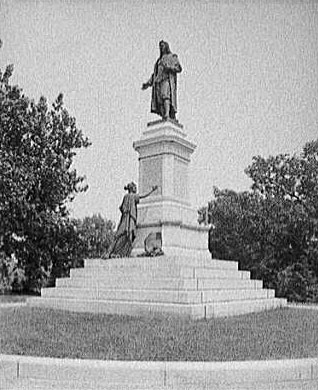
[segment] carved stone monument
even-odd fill
[[[70,278],[61,278],[56,280],[56,288],[46,288],[42,289],[40,298],[29,299],[28,304],[32,306],[41,306],[75,311],[137,315],[167,314],[189,316],[193,318],[204,318],[235,315],[282,307],[287,303],[285,299],[275,298],[275,291],[262,288],[262,280],[250,280],[250,271],[239,271],[237,261],[213,260],[208,250],[208,228],[200,226],[197,221],[197,210],[191,207],[189,197],[189,168],[191,156],[196,146],[188,140],[183,126],[176,121],[176,73],[181,72],[181,66],[176,56],[170,53],[169,47],[163,40],[160,44],[160,56],[156,63],[153,75],[143,88],[152,87],[152,111],[160,115],[163,119],[148,123],[140,138],[132,145],[139,155],[139,191],[147,196],[137,196],[136,187],[132,182],[122,205],[122,219],[107,257],[117,256],[106,259],[86,259],[84,268],[70,270]],[[117,257],[130,254],[132,246],[132,256],[143,255],[143,257]],[[131,216],[134,220],[133,226],[126,223]],[[130,239],[127,235],[127,231],[134,234]],[[162,254],[152,258],[152,253]],[[140,199],[138,210],[134,208]]]
[[[154,185],[158,186],[157,191],[146,199],[142,200],[138,207],[138,224],[137,235],[132,254],[137,255],[143,251],[144,239],[151,233],[160,233],[162,238],[162,250],[167,255],[185,255],[208,256],[208,228],[200,226],[197,221],[198,217],[197,210],[191,207],[189,196],[189,168],[191,156],[197,146],[188,140],[182,125],[170,120],[147,123],[147,127],[143,132],[140,140],[134,142],[133,146],[139,155],[139,188],[141,192],[148,192]]]
[[[189,197],[189,167],[191,156],[197,146],[189,141],[182,125],[176,120],[177,104],[177,75],[182,69],[177,55],[171,53],[168,42],[160,41],[159,45],[160,55],[154,66],[154,71],[149,80],[142,85],[142,90],[152,86],[151,111],[161,116],[162,120],[150,122],[142,133],[141,139],[133,143],[133,147],[139,154],[139,188],[141,192],[147,192],[152,186],[157,185],[158,189],[155,194],[139,205],[138,228],[137,236],[133,251],[135,255],[142,252],[144,239],[152,232],[161,235],[163,253],[169,255],[180,255],[185,254],[199,256],[208,254],[207,233],[208,229],[199,225],[197,221],[197,211],[191,207]]]

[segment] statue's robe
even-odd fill
[[[139,202],[140,198],[138,194],[129,193],[124,196],[120,209],[122,215],[115,235],[114,240],[109,249],[107,253],[104,257],[129,257],[131,253],[133,243],[136,237],[137,223],[137,205]]]
[[[169,98],[173,111],[177,113],[177,73],[181,73],[182,69],[176,54],[168,53],[170,54],[165,54],[156,61],[154,68],[154,72],[147,83],[152,86],[151,112],[163,116],[163,102],[165,98]]]
[[[136,237],[137,217],[137,205],[140,199],[139,194],[129,193],[124,196],[120,209],[122,214],[121,218],[116,234],[118,236],[125,233],[132,243]]]

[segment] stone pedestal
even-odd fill
[[[144,252],[144,240],[151,233],[155,233],[162,238],[162,249],[166,255],[186,255],[207,257],[208,249],[208,228],[199,225],[197,221],[197,210],[191,207],[189,199],[189,192],[188,173],[191,155],[197,146],[188,140],[182,125],[171,121],[158,121],[149,123],[140,140],[134,142],[133,147],[139,154],[139,193],[143,194],[149,191],[153,185],[158,185],[158,190],[148,198],[142,200],[138,208],[138,224],[137,237],[134,244],[133,256]]]
[[[190,317],[194,319],[229,316],[283,307],[287,304],[286,299],[275,298],[274,290],[263,289],[261,280],[251,280],[249,271],[238,271],[238,262],[232,261],[213,260],[209,257],[183,256],[172,256],[116,258],[107,260],[97,259],[86,259],[84,268],[71,269],[69,278],[57,278],[55,288],[45,288],[40,291],[42,296],[28,299],[28,305],[80,312],[87,312],[111,314],[123,314],[133,316],[174,315]]]
[[[177,123],[169,121],[150,122],[139,140],[133,145],[139,156],[139,194],[148,193],[152,186],[157,185],[159,189],[148,197],[142,200],[138,208],[138,225],[137,234],[131,258],[97,259],[86,259],[84,268],[71,269],[69,278],[56,279],[56,288],[45,288],[41,290],[41,297],[28,299],[28,305],[80,312],[132,315],[136,316],[171,315],[186,316],[194,319],[230,316],[267,310],[286,306],[286,299],[275,298],[274,290],[263,289],[262,280],[250,280],[250,271],[240,271],[237,262],[211,259],[211,255],[208,250],[208,228],[199,225],[197,221],[197,210],[190,205],[188,175],[190,158],[196,146],[188,140],[182,126]],[[137,257],[139,253],[144,253],[144,239],[152,232],[157,239],[161,239],[164,255],[156,257]]]
[[[44,288],[41,292],[42,297],[28,299],[29,305],[81,312],[134,315],[173,315],[188,316],[194,319],[237,315],[287,306],[287,300],[275,298],[275,291],[262,289],[262,280],[250,280],[250,272],[238,270],[238,263],[234,261],[212,260],[208,248],[208,228],[200,226],[197,221],[197,210],[191,207],[189,200],[188,181],[188,172],[191,155],[195,149],[195,145],[187,140],[182,126],[170,121],[158,121],[149,124],[139,140],[134,143],[134,148],[139,154],[139,193],[147,193],[155,184],[159,188],[150,197],[143,199],[138,208],[138,222],[137,237],[134,243],[133,257],[144,251],[144,240],[151,233],[162,240],[163,256],[153,257],[137,257],[106,259],[86,259],[84,268],[70,270],[70,278],[56,279],[56,288]]]

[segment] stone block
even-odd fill
[[[216,279],[202,278],[198,278],[197,281],[197,290],[205,290],[218,289],[222,290],[226,289],[227,290],[231,289],[235,290],[244,289],[262,289],[262,281],[257,280],[239,279]]]
[[[198,218],[198,214],[197,210],[179,201],[174,198],[159,200],[156,198],[153,199],[140,204],[138,208],[138,223],[139,227],[143,227],[149,225],[157,226],[161,223],[177,223],[190,226],[199,227],[201,226],[197,223]],[[206,228],[202,230],[208,231],[208,229]]]
[[[156,277],[193,278],[194,276],[194,269],[190,267],[171,267],[170,266],[158,268],[158,267],[139,269],[141,268],[131,268],[129,271],[129,278],[135,278],[139,277],[152,279]],[[90,268],[75,269],[71,270],[70,276],[72,279],[77,278],[94,278],[107,280],[107,278],[119,279],[127,277],[127,269],[123,268],[114,268],[112,269],[105,267],[94,268],[92,267]],[[221,271],[215,270],[216,273]],[[235,271],[232,271],[234,275]]]
[[[261,289],[257,290],[253,289],[237,289],[227,290],[222,289],[218,290],[212,290],[202,291],[202,302],[206,303],[210,302],[231,301],[243,300],[264,299],[270,298],[268,291],[275,291],[271,290],[265,290]]]
[[[202,299],[201,292],[197,291],[164,290],[109,290],[93,288],[89,289],[75,288],[61,288],[56,289],[52,288],[46,288],[42,290],[42,297],[55,298],[64,298],[102,300],[120,300],[124,301],[147,302],[170,303],[201,303]]]
[[[120,389],[141,390],[146,389],[161,390],[165,389],[184,390],[211,390],[215,389],[220,390],[294,390],[303,389],[310,390],[317,389],[318,380],[317,376],[318,358],[306,359],[255,361],[211,362],[127,362],[44,358],[0,355],[0,362],[19,364],[19,378],[4,380],[0,377],[1,389],[7,390],[44,389],[67,389],[71,390],[80,389],[85,390],[92,389],[101,390]]]
[[[145,383],[131,382],[128,384],[124,382],[122,387],[120,384],[108,383],[105,379],[97,380],[99,379],[83,380],[68,380],[32,379],[28,379],[24,378],[24,379],[15,380],[14,382],[6,383],[5,387],[0,387],[3,390],[149,390],[149,386],[146,381]],[[164,387],[151,384],[151,390],[167,390]],[[1,385],[1,379],[0,382]]]
[[[184,225],[179,222],[173,223],[168,222],[166,223],[161,222],[157,224],[141,225],[138,228],[137,237],[133,248],[132,255],[136,256],[144,252],[144,241],[150,233],[160,233],[162,238],[162,249],[165,255],[170,256],[185,256],[189,257],[198,255],[202,257],[205,257],[209,255],[208,248],[208,234],[206,229],[199,226],[191,225]]]
[[[71,279],[80,278],[93,278],[97,280],[106,280],[110,279],[114,280],[126,278],[128,274],[130,279],[139,278],[147,278],[151,279],[168,277],[169,278],[188,278],[231,279],[249,279],[251,273],[247,272],[234,270],[211,269],[184,267],[176,267],[169,266],[165,267],[156,267],[143,269],[137,268],[131,268],[127,274],[127,269],[123,268],[117,268],[111,269],[106,267],[74,269],[71,270],[70,275]]]
[[[252,382],[234,384],[236,385],[233,388],[233,384],[225,384],[212,386],[210,385],[207,389],[211,390],[215,389],[216,390],[317,390],[318,386],[318,381],[304,380],[291,380],[293,381],[287,380],[289,381],[279,381],[271,383],[265,382],[258,382],[260,381]]]
[[[238,262],[212,259],[210,253],[202,252],[195,252],[193,256],[184,256],[176,255],[152,257],[141,257],[119,258],[103,260],[104,259],[85,259],[84,261],[85,267],[103,267],[111,269],[114,268],[123,268],[127,270],[134,268],[139,268],[143,269],[148,268],[159,268],[168,266],[191,267],[202,267],[210,269],[238,269]]]
[[[61,298],[44,298],[33,298],[28,301],[28,305],[78,312],[85,312],[111,314],[136,316],[167,315],[190,317],[194,319],[205,318],[205,310],[203,305],[199,304],[188,304],[160,303],[156,302],[149,304],[149,302],[110,301],[77,299]]]
[[[14,357],[9,358],[3,355],[0,355],[0,385],[1,383],[1,378],[4,382],[4,380],[11,380],[16,378],[19,372],[18,364],[16,359],[12,358]]]
[[[140,363],[138,362],[106,362],[94,360],[90,361],[86,361],[65,359],[42,359],[30,358],[27,360],[22,360],[20,364],[20,375],[21,379],[25,378],[32,379],[44,379],[54,384],[54,381],[63,382],[61,381],[73,382],[100,383],[104,382],[108,387],[113,386],[137,386],[141,389],[158,387],[163,383],[164,373],[164,364],[160,364],[155,365],[145,362]]]
[[[117,289],[109,290],[93,286],[90,288],[71,288],[73,287],[45,288],[41,290],[42,297],[57,298],[64,298],[102,300],[114,300],[151,302],[182,303],[203,303],[229,301],[246,300],[265,299],[274,297],[274,290],[254,290],[256,289],[226,290],[221,289],[219,290],[198,291],[166,290],[139,290]]]
[[[156,125],[155,128],[144,131],[141,139],[134,142],[133,147],[139,154],[139,188],[141,192],[146,192],[155,184],[159,186],[160,190],[159,194],[164,197],[176,197],[181,200],[188,201],[188,166],[190,161],[190,157],[196,146],[187,140],[184,132],[179,129],[175,124],[167,122]]]
[[[165,289],[174,290],[178,289],[189,290],[197,290],[197,281],[194,279],[163,278],[150,279],[145,278],[129,278],[114,280],[110,278],[106,280],[90,278],[78,278],[74,279],[66,278],[56,279],[56,287],[68,287],[89,288],[91,287],[109,289],[130,289],[134,290],[153,289],[153,290],[160,289]]]
[[[194,271],[194,277],[199,278],[206,279],[204,278],[212,279],[216,278],[221,279],[250,279],[250,272],[248,271],[238,271],[234,269],[235,270],[214,269],[208,269],[201,267],[199,268],[195,268]]]
[[[298,384],[300,390],[303,384],[307,382],[311,386],[312,382],[311,375],[311,364],[310,360],[304,359],[304,361],[301,360],[263,361],[229,362],[201,363],[172,363],[167,366],[166,382],[168,387],[175,389],[232,389],[288,389],[288,383]]]

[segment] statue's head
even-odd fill
[[[129,193],[136,193],[137,191],[137,185],[133,182],[129,183],[123,188],[126,190],[128,190]]]
[[[169,44],[166,42],[162,40],[159,43],[160,54],[162,55],[165,54],[169,54],[170,52]]]

